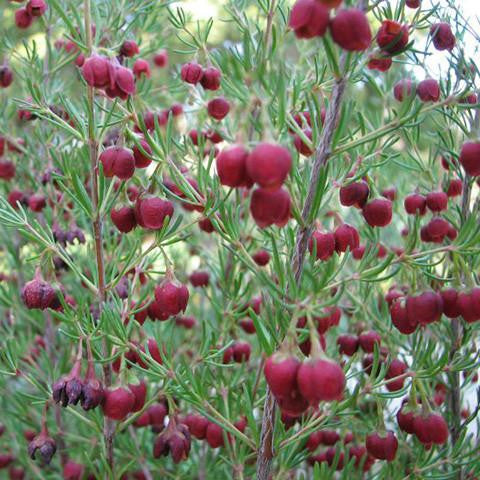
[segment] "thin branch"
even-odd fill
[[[308,220],[311,216],[315,194],[321,170],[326,163],[330,155],[333,136],[339,116],[347,79],[341,78],[336,83],[333,90],[331,100],[327,112],[324,127],[316,153],[308,191],[302,214],[303,224],[298,231],[293,262],[293,272],[296,283],[300,283],[308,241],[313,229],[313,224],[308,224]],[[259,453],[257,463],[257,480],[268,480],[270,473],[271,463],[274,456],[273,445],[273,438],[275,418],[275,399],[268,388],[264,408]]]
[[[315,155],[315,159],[312,169],[309,187],[302,213],[302,223],[297,234],[293,263],[293,270],[295,282],[299,284],[301,279],[308,240],[314,228],[314,224],[308,222],[311,218],[315,196],[321,171],[330,156],[333,137],[339,118],[347,81],[345,77],[337,78],[333,89],[331,99],[326,114],[325,123]],[[257,480],[267,480],[270,475],[271,464],[274,456],[273,445],[273,439],[275,419],[275,400],[268,386],[264,407],[259,452],[257,462]],[[359,0],[359,8],[366,9],[368,4],[368,0]],[[347,54],[343,53],[339,63],[344,66]]]
[[[102,221],[99,210],[98,181],[98,145],[95,134],[95,117],[94,88],[87,85],[88,117],[88,143],[90,162],[91,188],[92,202],[94,214],[93,223],[93,228],[98,281],[98,300],[100,313],[106,297],[105,280],[105,271],[103,247],[102,234]],[[107,462],[111,470],[112,478],[114,478],[114,457],[113,453],[114,425],[113,421],[105,417],[104,422],[104,438]],[[84,0],[84,23],[88,55],[91,55],[93,48],[91,17],[91,9],[90,0]],[[111,364],[105,361],[103,368],[104,383],[107,388],[111,385],[112,378]],[[105,339],[102,344],[104,357],[108,357],[108,349]]]

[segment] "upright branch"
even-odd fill
[[[311,221],[315,195],[321,171],[331,154],[332,140],[339,117],[347,81],[346,76],[340,76],[335,82],[326,114],[324,126],[315,153],[315,158],[310,177],[310,181],[305,202],[302,211],[302,224],[297,232],[293,262],[293,272],[296,284],[300,284],[308,241],[315,224]],[[267,388],[267,395],[264,405],[259,453],[257,463],[257,480],[268,480],[271,466],[274,455],[273,446],[273,440],[275,417],[275,402],[272,392]],[[369,0],[360,0],[359,9],[366,9]],[[339,63],[344,67],[346,57],[344,52]]]
[[[347,80],[343,77],[337,80],[333,89],[330,103],[327,110],[324,127],[315,154],[315,160],[312,168],[307,196],[302,211],[302,224],[297,233],[293,263],[293,271],[295,280],[298,285],[301,279],[308,241],[313,229],[314,224],[308,222],[312,212],[314,198],[321,170],[330,156],[333,136],[339,116]],[[264,405],[259,453],[257,463],[257,480],[268,480],[272,461],[274,456],[273,445],[273,438],[275,418],[275,400],[269,389]]]
[[[88,122],[88,145],[90,161],[91,191],[93,211],[93,232],[94,236],[98,284],[97,283],[98,293],[99,313],[101,313],[106,294],[105,281],[105,273],[102,231],[102,219],[100,215],[98,185],[98,143],[96,138],[95,117],[94,87],[87,84]],[[104,438],[107,462],[113,475],[114,463],[113,452],[114,422],[106,416],[104,418]],[[92,55],[93,47],[90,0],[84,0],[84,23],[88,56]],[[104,383],[106,387],[110,387],[112,374],[110,363],[105,362],[103,366]],[[103,353],[106,358],[108,354],[106,340],[103,343]]]

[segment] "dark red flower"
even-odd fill
[[[182,423],[177,423],[172,417],[166,430],[159,435],[155,441],[153,453],[154,457],[167,456],[170,452],[173,462],[177,464],[187,459],[191,448],[191,437],[188,427]]]
[[[132,40],[127,40],[122,43],[122,44],[120,48],[120,55],[127,57],[132,57],[139,53],[140,51],[138,46],[136,42]]]

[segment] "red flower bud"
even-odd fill
[[[252,195],[250,205],[250,211],[257,225],[262,229],[274,224],[282,228],[288,221],[290,217],[290,210],[291,202],[289,192],[282,188],[272,191],[262,188],[257,188]]]
[[[373,353],[375,344],[380,348],[381,338],[377,331],[369,331],[367,332],[362,332],[359,337],[359,344],[363,351],[367,353]]]
[[[235,342],[233,346],[233,358],[236,363],[239,363],[248,362],[251,352],[251,347],[249,343],[243,342]]]
[[[460,309],[458,303],[458,292],[453,288],[448,288],[441,291],[440,294],[442,298],[443,302],[443,313],[449,318],[455,318],[461,315]]]
[[[129,384],[128,387],[135,397],[134,404],[131,410],[132,412],[136,412],[140,411],[143,407],[145,403],[147,392],[147,386],[144,380],[142,380],[137,384]]]
[[[161,356],[159,347],[157,341],[153,338],[149,338],[147,343],[148,349],[148,351],[153,359],[154,360],[158,363],[161,364],[163,363]]]
[[[296,150],[301,154],[305,156],[310,156],[314,153],[314,149],[310,148],[303,140],[298,134],[295,134],[294,139],[294,145]],[[304,134],[311,142],[312,138],[312,133],[311,129],[306,129],[302,131]]]
[[[150,157],[152,154],[152,150],[147,141],[142,138],[139,141],[141,148],[136,145],[132,148],[135,161],[135,168],[145,168],[149,166],[152,161]]]
[[[335,239],[335,249],[337,253],[346,252],[349,248],[351,251],[359,246],[359,236],[358,232],[354,227],[347,224],[342,224],[336,229],[334,233]]]
[[[398,441],[396,437],[393,432],[387,431],[384,437],[378,433],[372,433],[366,437],[366,448],[369,454],[376,458],[376,459],[385,460],[389,462],[393,461],[395,458],[398,446]]]
[[[401,333],[406,334],[411,334],[415,332],[418,325],[418,321],[416,317],[407,315],[407,311],[404,298],[398,298],[392,302],[390,308],[390,312],[392,323]]]
[[[329,12],[328,8],[318,1],[314,0],[297,0],[292,8],[289,20],[289,27],[293,29],[297,38],[307,39],[315,37],[322,37],[326,32],[329,22]]]
[[[376,460],[368,454],[366,448],[362,445],[354,445],[349,449],[348,456],[350,458],[355,458],[354,465],[355,468],[359,468],[363,463],[363,469],[362,467],[363,472],[368,472]]]
[[[480,142],[465,142],[462,147],[460,154],[459,161],[465,170],[468,175],[475,176],[480,176]]]
[[[449,24],[444,22],[440,22],[432,25],[430,30],[430,34],[432,38],[433,43],[436,49],[440,51],[447,50],[451,50],[454,48],[456,41],[455,37],[452,32],[451,28]]]
[[[263,142],[256,146],[249,155],[246,161],[247,172],[249,177],[261,187],[264,189],[275,190],[279,189],[284,182],[290,171],[292,162],[290,153],[288,149],[276,144]]]
[[[474,288],[469,292],[459,292],[457,299],[457,305],[461,315],[467,323],[471,323],[480,320],[480,288]]]
[[[448,205],[448,197],[446,193],[442,192],[429,192],[426,197],[426,204],[429,209],[433,212],[439,212],[447,209]]]
[[[396,358],[394,358],[391,362],[387,371],[385,378],[389,380],[386,385],[387,390],[391,392],[401,390],[404,385],[405,376],[401,377],[407,370],[407,365],[402,361]],[[394,380],[390,380],[391,379],[396,379]]]
[[[217,68],[213,67],[208,67],[203,71],[203,75],[201,79],[201,84],[205,90],[210,90],[214,91],[220,89],[221,73]]]
[[[247,163],[248,152],[244,146],[240,145],[233,145],[222,150],[216,159],[216,165],[217,171],[221,184],[230,187],[237,187],[244,186],[249,183],[249,178],[247,172],[246,161]]]
[[[190,414],[185,417],[184,422],[188,427],[191,435],[200,440],[205,439],[207,430],[209,423],[208,419],[200,415]]]
[[[392,201],[385,199],[379,199],[379,198],[371,201],[363,207],[362,212],[365,219],[370,226],[375,227],[385,227],[391,222],[392,218]]]
[[[192,286],[197,287],[204,287],[208,286],[209,282],[209,273],[205,271],[194,271],[189,277],[190,283],[191,281]]]
[[[461,179],[452,179],[449,183],[448,185],[447,192],[446,191],[448,197],[452,198],[461,195],[463,190],[463,184]]]
[[[15,23],[18,28],[22,29],[26,29],[31,25],[33,21],[33,17],[24,6],[15,12]]]
[[[433,79],[425,79],[418,84],[416,91],[417,95],[421,101],[426,102],[435,102],[439,100],[440,96],[440,89],[439,85],[437,81]]]
[[[443,313],[443,302],[442,297],[437,293],[432,291],[428,291],[415,296],[411,296],[407,297],[406,306],[408,320],[413,319],[420,324],[424,325],[438,321]]]
[[[5,65],[0,67],[0,87],[2,88],[6,88],[12,84],[13,80],[13,73],[11,69],[7,66]]]
[[[6,453],[4,454],[0,454],[0,469],[4,469],[11,463],[15,460],[15,457],[11,454]]]
[[[30,209],[34,212],[40,212],[45,208],[46,204],[46,199],[43,195],[37,194],[32,194],[28,199],[28,205]]]
[[[302,395],[299,391],[294,391],[290,396],[280,397],[277,398],[277,402],[282,412],[283,413],[293,417],[299,417],[307,410],[309,406],[309,402]]]
[[[324,261],[329,259],[334,254],[336,245],[335,239],[335,235],[329,232],[323,233],[317,230],[312,235],[309,240],[308,247],[310,253],[313,254],[314,251],[316,251],[316,259]]]
[[[358,337],[354,335],[346,334],[340,335],[337,339],[337,344],[339,348],[340,353],[342,353],[348,356],[353,356],[358,349],[359,345]]]
[[[112,419],[122,421],[131,411],[135,404],[135,395],[128,389],[121,387],[119,387],[114,389],[106,390],[102,409],[105,416]]]
[[[413,422],[413,429],[415,434],[420,442],[426,445],[435,444],[441,445],[447,442],[449,434],[447,424],[444,418],[440,414],[430,413],[425,416],[421,414],[415,416]]]
[[[254,260],[257,265],[261,266],[265,266],[269,263],[270,259],[270,254],[265,250],[261,249],[254,254],[252,256],[253,261]]]
[[[177,316],[175,320],[176,325],[182,326],[183,328],[187,329],[191,329],[195,327],[197,323],[196,319],[194,317],[188,316]]]
[[[343,397],[343,393],[345,385],[345,376],[341,367],[333,361],[321,359],[308,359],[299,367],[297,378],[300,394],[313,406],[317,406],[320,401],[330,401],[339,400]]]
[[[288,354],[280,352],[276,352],[266,360],[264,370],[265,377],[270,389],[275,396],[276,397],[289,397],[295,394],[298,390],[297,379],[297,374],[301,364],[297,358]]]
[[[181,69],[181,77],[184,82],[195,85],[202,79],[203,75],[203,68],[198,63],[192,62],[183,65]]]
[[[103,88],[108,87],[113,88],[115,81],[114,67],[106,57],[95,55],[93,55],[86,59],[82,68],[82,74],[87,84],[96,88]]]
[[[120,55],[127,57],[132,57],[140,52],[139,48],[136,42],[132,40],[127,40],[125,41],[124,41],[120,48]]]
[[[207,442],[211,448],[218,448],[224,446],[224,442],[223,429],[218,425],[212,422],[210,422],[207,428],[206,433],[206,438]]]
[[[77,463],[72,460],[68,460],[65,464],[63,468],[63,480],[83,480],[85,471],[85,466]]]
[[[406,0],[405,4],[406,4],[407,7],[414,9],[419,8],[421,4],[421,0]]]
[[[189,292],[186,286],[173,279],[171,280],[165,277],[165,280],[155,288],[155,298],[158,303],[158,307],[165,316],[173,316],[185,311],[189,298]]]
[[[168,64],[168,52],[165,50],[160,50],[159,52],[154,55],[154,64],[158,67],[163,68],[167,66]]]
[[[127,233],[134,229],[136,227],[137,223],[135,215],[135,211],[132,207],[124,206],[119,208],[111,210],[110,215],[112,221],[116,227],[120,232]]]
[[[24,480],[25,478],[25,471],[23,467],[10,466],[9,471],[8,470],[10,480]]]
[[[135,207],[135,215],[137,222],[141,227],[153,230],[158,230],[162,228],[166,217],[173,217],[174,208],[171,202],[155,197],[139,197],[136,202]]]
[[[362,10],[354,8],[340,10],[330,23],[330,32],[335,43],[345,50],[350,51],[365,51],[371,44],[372,36],[368,20],[365,14]]]
[[[309,112],[308,111],[304,111],[294,115],[294,119],[297,125],[302,128],[307,127],[311,129],[312,124],[311,120],[311,116]],[[321,117],[322,124],[324,123],[325,117],[325,110],[326,109],[322,108]],[[289,127],[289,132],[292,133],[295,131]]]
[[[341,187],[339,192],[340,198],[340,203],[344,206],[355,206],[359,208],[363,207],[367,201],[370,192],[368,184],[364,181],[360,181],[358,182],[353,182],[347,185]]]
[[[212,233],[215,229],[213,224],[209,218],[204,218],[198,222],[200,230],[201,230],[207,233]]]
[[[53,287],[48,283],[42,280],[40,276],[35,276],[35,278],[29,282],[27,282],[23,288],[21,296],[24,303],[28,309],[37,309],[46,310],[56,299],[56,293]]]
[[[135,81],[133,72],[129,69],[120,65],[114,65],[113,68],[113,74],[114,84],[104,90],[110,98],[118,97],[125,101],[128,97],[128,96],[134,94],[136,90],[135,85]]]
[[[406,196],[404,202],[404,206],[407,214],[414,215],[423,215],[426,213],[426,209],[427,205],[425,196],[416,193]]]
[[[390,20],[384,20],[377,34],[377,44],[382,50],[392,54],[397,54],[404,50],[408,43],[409,37],[408,26],[399,24],[398,22]]]
[[[391,58],[382,56],[371,55],[368,62],[367,67],[371,70],[377,70],[381,72],[383,72],[387,71],[391,68],[392,64],[393,63]]]
[[[0,179],[6,180],[10,180],[15,176],[16,170],[15,164],[9,161],[0,161]]]
[[[422,226],[424,234],[422,240],[425,241],[437,243],[441,243],[444,239],[449,233],[451,226],[446,220],[440,217],[434,217],[428,224],[423,227]]]
[[[230,104],[226,99],[222,97],[218,97],[209,101],[207,107],[208,112],[209,116],[219,121],[226,117],[230,110]]]
[[[141,58],[136,60],[133,66],[133,72],[136,78],[141,78],[142,75],[144,75],[148,78],[152,77],[151,76],[151,72],[149,62]]]
[[[135,159],[131,150],[121,147],[109,147],[101,153],[99,159],[103,166],[104,176],[109,177],[116,176],[122,180],[126,180],[132,177],[135,171]]]

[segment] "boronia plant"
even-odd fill
[[[476,390],[480,323],[480,114],[478,100],[478,21],[465,12],[468,2],[416,0],[233,0],[222,1],[4,0],[1,8],[0,223],[0,477],[14,479],[262,479],[480,479],[479,436],[480,389]]]

